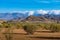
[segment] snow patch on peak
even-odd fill
[[[34,11],[29,11],[28,14],[29,12],[28,16],[35,14],[34,13]]]
[[[43,15],[48,13],[50,11],[46,10],[37,10],[37,13],[42,14],[43,14]]]

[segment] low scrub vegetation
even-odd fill
[[[44,30],[50,30],[52,32],[60,32],[60,23],[47,23],[35,22],[15,22],[17,23],[13,22],[4,22],[0,24],[0,30],[1,32],[2,28],[4,28],[8,29],[4,35],[5,35],[6,40],[12,40],[13,33],[12,35],[13,31],[13,29],[25,29],[23,30],[27,32],[27,34],[32,34],[30,35],[35,34],[33,33],[37,31],[35,30],[42,28]]]
[[[32,34],[36,31],[38,27],[33,24],[27,24],[29,25],[24,25],[23,28],[28,34]]]
[[[60,32],[60,24],[51,24],[49,29],[53,32]]]
[[[14,28],[19,29],[23,28],[28,34],[33,34],[38,28],[42,28],[44,31],[44,29],[49,30],[52,32],[60,32],[60,23],[46,23],[34,22],[15,22],[17,23],[11,22],[4,22],[0,24],[0,29],[3,28],[11,28],[9,29]]]

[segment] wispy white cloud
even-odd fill
[[[40,3],[51,3],[55,2],[56,3],[60,2],[60,0],[34,0],[35,2]]]
[[[42,14],[43,14],[43,15],[48,13],[50,11],[46,10],[37,10],[37,13]]]
[[[56,14],[60,14],[60,10],[51,10],[50,13],[53,14],[51,13]]]
[[[43,14],[44,15],[44,14],[48,14],[48,13],[51,14],[54,13],[54,14],[60,14],[60,10],[43,10],[43,9],[40,9],[40,10],[29,10],[29,11],[28,10],[25,10],[25,11],[11,11],[11,12],[7,12],[7,13],[11,13],[12,14],[12,13],[23,13],[23,14],[26,14],[28,12],[28,16],[33,15],[36,12],[37,14]],[[6,13],[6,12],[5,13]]]
[[[42,0],[34,0],[35,2],[40,3],[50,3],[50,1]]]
[[[29,11],[28,17],[29,16],[34,14],[34,11]]]
[[[51,3],[48,1],[38,1],[41,3]]]
[[[33,11],[35,10],[31,11],[28,11],[29,16],[34,14],[36,12],[38,14],[44,14],[42,15],[47,14],[49,14],[47,13],[52,14],[57,14],[55,15],[60,14],[60,10],[45,10],[39,9],[41,10],[37,10]]]
[[[12,11],[7,13],[22,13],[24,14],[29,11]],[[6,13],[6,12],[5,11],[5,13]]]
[[[60,0],[51,0],[54,2],[60,2]]]

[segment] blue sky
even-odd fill
[[[18,10],[16,11],[21,10],[37,10],[42,9],[47,10],[51,10],[55,9],[56,10],[60,10],[60,0],[0,0],[0,12],[7,11]]]

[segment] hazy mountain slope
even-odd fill
[[[55,20],[60,21],[60,13],[57,14],[56,12],[52,11],[53,12],[50,11],[46,13],[45,11],[41,11],[43,12],[39,11],[40,12],[35,11],[34,12],[32,11],[28,12],[23,12],[17,13],[19,12],[7,13],[0,13],[0,19],[7,20],[29,20],[34,21],[47,20]],[[31,17],[31,15],[32,15],[32,16]],[[41,18],[42,18],[42,19],[41,20]]]

